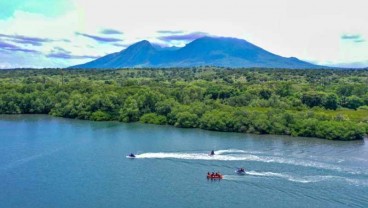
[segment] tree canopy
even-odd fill
[[[184,128],[200,128],[209,130],[263,134],[277,134],[310,137],[316,137],[335,140],[348,140],[361,139],[368,133],[368,70],[335,70],[331,69],[315,70],[271,69],[233,69],[206,67],[180,69],[135,69],[101,70],[41,69],[0,70],[0,114],[48,114],[61,117],[101,121],[141,122],[162,125],[166,124]]]

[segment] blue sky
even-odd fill
[[[334,66],[360,67],[368,66],[368,26],[366,22],[368,18],[368,2],[364,0],[339,1],[331,0],[277,0],[273,1],[265,0],[228,0],[224,1],[200,0],[175,1],[171,0],[157,0],[153,1],[143,0],[126,1],[108,0],[0,0],[0,68],[29,67],[63,67],[83,63],[113,52],[122,50],[132,43],[145,39],[164,46],[182,46],[194,39],[207,35],[235,37],[245,39],[271,52],[287,57],[295,56],[301,59],[319,64]]]

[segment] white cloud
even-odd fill
[[[0,26],[2,33],[11,34],[17,34],[56,39],[69,39],[72,43],[50,43],[39,49],[46,54],[55,47],[61,47],[77,55],[89,55],[98,56],[117,51],[123,49],[109,44],[100,44],[95,41],[75,35],[75,32],[80,32],[97,35],[104,28],[119,30],[123,32],[123,44],[129,44],[144,39],[156,42],[161,42],[157,39],[159,30],[167,30],[193,32],[205,32],[213,35],[243,38],[272,52],[287,57],[294,56],[306,60],[315,60],[319,63],[331,63],[364,62],[368,60],[368,42],[342,41],[341,36],[345,34],[357,34],[364,39],[368,39],[368,27],[366,26],[368,1],[364,0],[338,1],[332,0],[279,0],[275,1],[263,0],[228,0],[224,1],[202,0],[191,0],[183,1],[161,0],[150,1],[144,0],[125,1],[107,0],[74,0],[74,10],[61,16],[51,18],[24,12],[16,12],[14,17],[4,20],[0,20]],[[179,46],[183,42],[176,42]]]

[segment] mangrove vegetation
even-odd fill
[[[368,132],[368,70],[336,70],[332,69],[316,70],[268,69],[233,69],[205,67],[182,69],[135,69],[101,70],[41,69],[0,70],[0,114],[49,114],[54,116],[99,121],[139,122],[162,125],[171,125],[184,128],[198,128],[217,131],[263,134],[273,134],[323,138],[333,140],[349,140],[362,139]]]

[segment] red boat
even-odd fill
[[[207,175],[207,179],[223,179],[223,175],[216,173],[218,174],[209,174]]]

